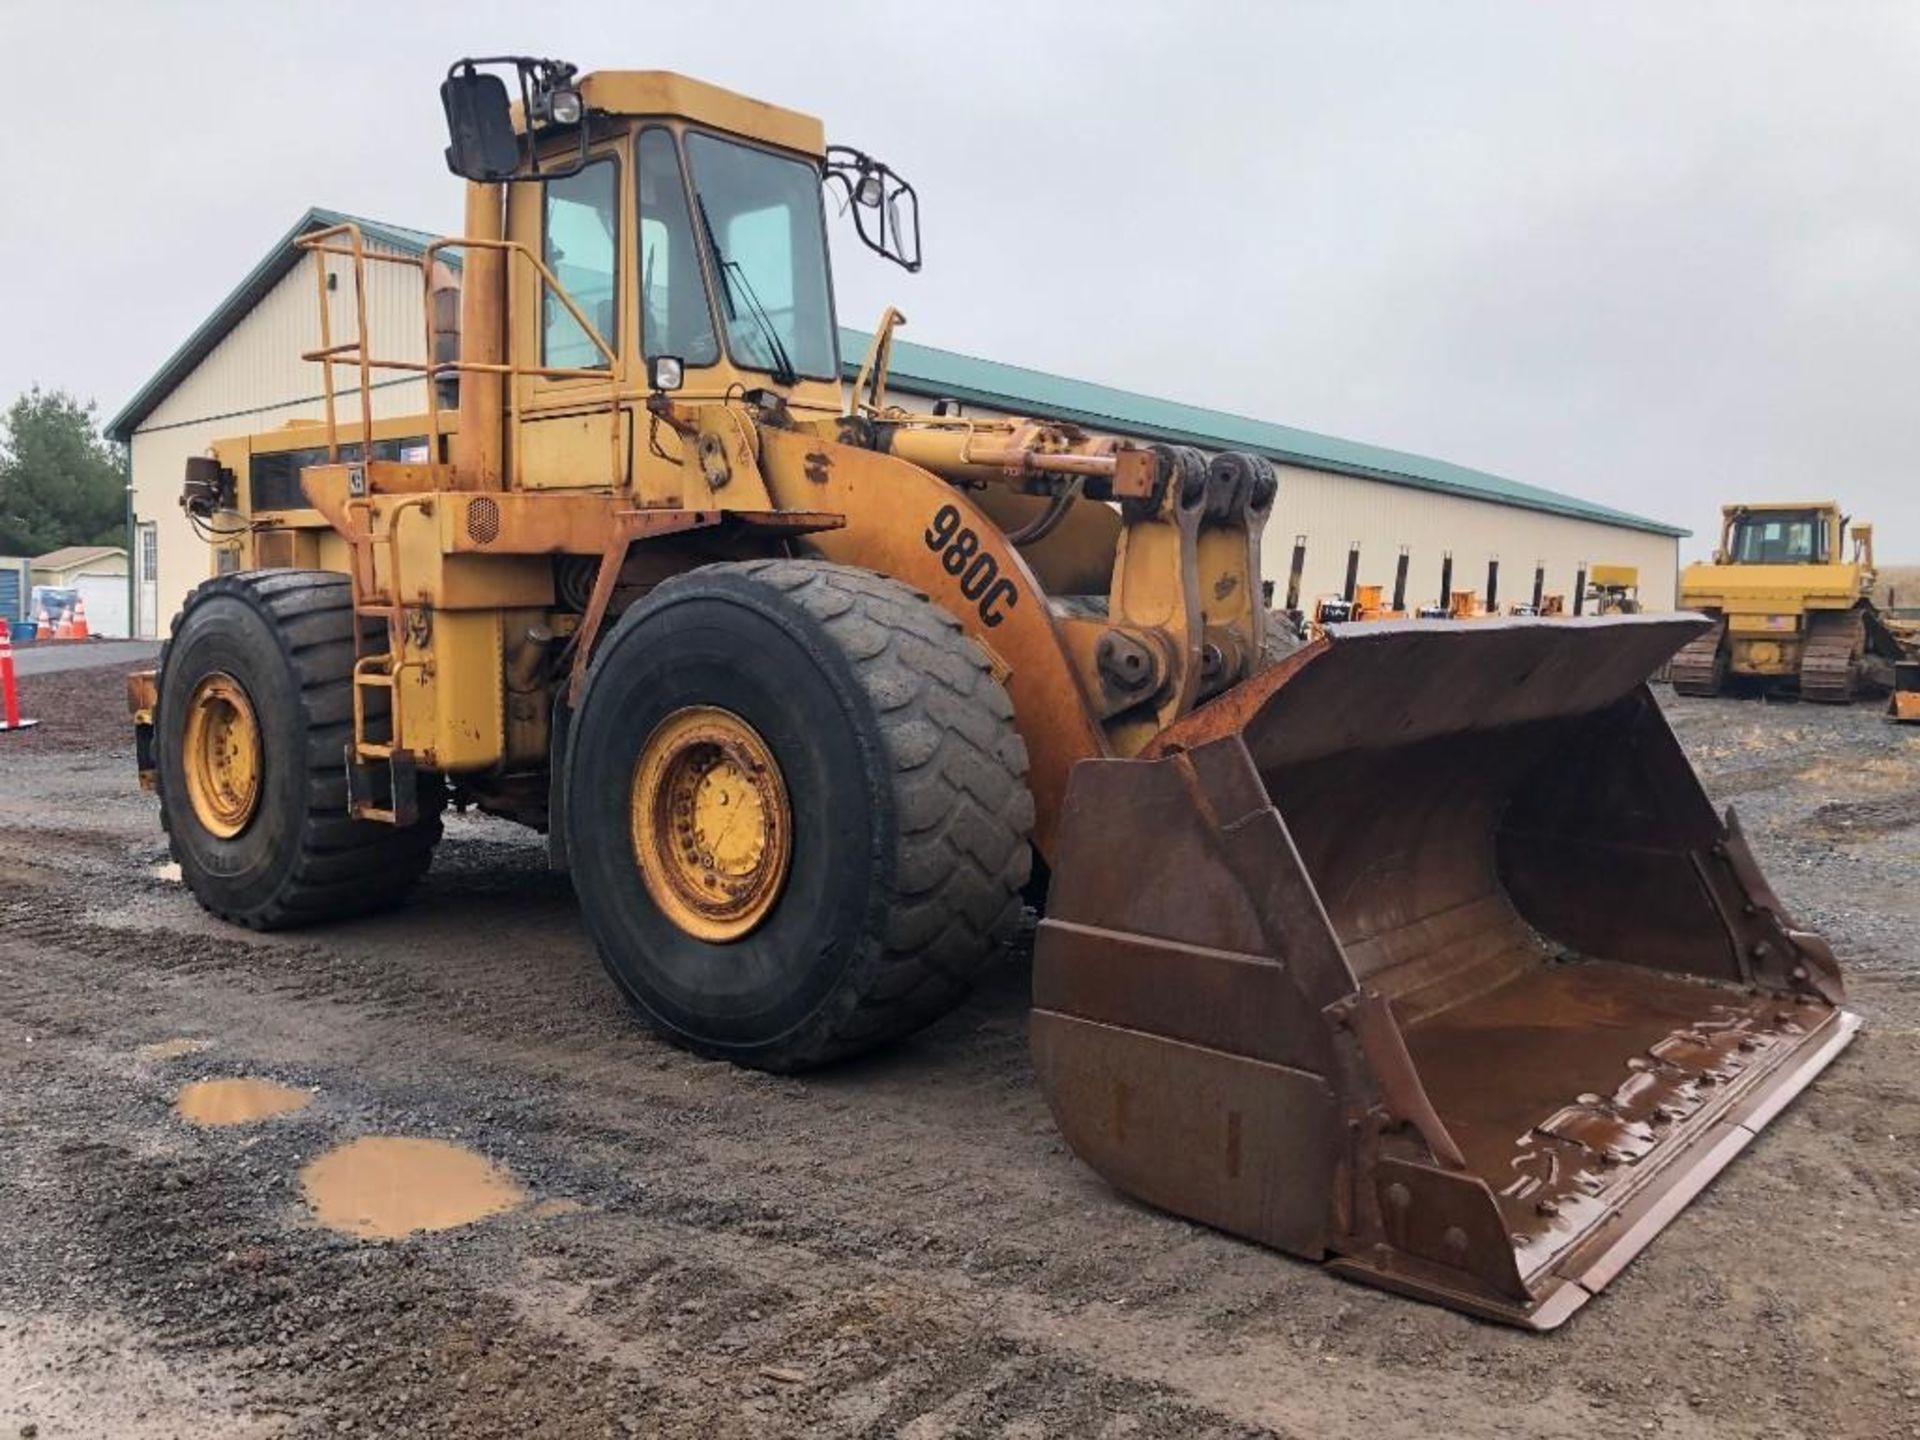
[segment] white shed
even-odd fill
[[[1351,549],[1359,548],[1358,581],[1390,588],[1401,550],[1409,557],[1408,605],[1439,601],[1442,563],[1451,554],[1453,588],[1486,594],[1489,566],[1498,563],[1501,606],[1529,598],[1538,567],[1547,592],[1570,596],[1579,570],[1594,563],[1637,566],[1645,608],[1664,611],[1675,605],[1680,528],[1596,502],[1438,460],[903,341],[892,349],[891,393],[903,403],[924,407],[946,400],[973,414],[1015,414],[1060,420],[1129,437],[1264,454],[1280,467],[1281,491],[1265,539],[1263,569],[1282,592],[1297,539],[1307,550],[1302,602],[1342,589]],[[206,545],[192,532],[177,503],[184,462],[217,440],[321,419],[320,367],[298,357],[320,345],[313,262],[294,244],[299,236],[352,218],[319,209],[308,211],[108,425],[108,434],[129,446],[137,521],[138,634],[155,636],[210,567]],[[369,265],[368,326],[377,355],[420,360],[425,346],[420,274],[413,266]],[[425,412],[421,381],[389,373],[373,393],[375,419]],[[370,246],[418,256],[431,237],[421,231],[359,220]],[[348,278],[329,297],[335,340],[353,335]],[[842,372],[850,383],[869,339],[863,332],[841,330]]]
[[[84,604],[89,633],[99,636],[124,638],[131,634],[129,623],[128,554],[123,548],[107,546],[71,546],[36,556],[31,563],[32,587],[74,592]]]

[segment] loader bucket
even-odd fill
[[[1600,1289],[1846,1045],[1857,1027],[1826,944],[1793,928],[1729,814],[1716,814],[1643,680],[1706,622],[1693,615],[1342,625],[1161,733],[1139,758],[1082,761],[1071,777],[1035,959],[1032,1043],[1040,1085],[1073,1151],[1118,1188],[1154,1205],[1421,1298],[1534,1329],[1552,1329]]]

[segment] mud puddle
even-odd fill
[[[439,1231],[475,1222],[520,1207],[527,1195],[505,1170],[477,1152],[455,1144],[417,1137],[371,1136],[349,1142],[312,1161],[301,1173],[301,1189],[309,1206],[322,1225],[364,1239],[398,1239],[419,1231]]]
[[[310,1092],[265,1079],[244,1077],[201,1081],[185,1086],[176,1097],[175,1111],[182,1118],[201,1126],[228,1126],[245,1124],[299,1111],[309,1105],[313,1098]]]

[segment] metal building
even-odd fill
[[[1359,547],[1359,582],[1391,587],[1402,546],[1409,557],[1408,605],[1438,601],[1443,557],[1451,553],[1453,588],[1485,594],[1490,561],[1498,561],[1498,603],[1529,600],[1540,567],[1546,592],[1571,596],[1578,571],[1593,563],[1636,566],[1646,609],[1673,608],[1682,529],[1581,499],[1440,461],[901,341],[892,347],[891,394],[919,408],[946,401],[971,414],[1018,414],[1062,420],[1131,437],[1264,453],[1280,467],[1281,491],[1265,540],[1264,570],[1283,590],[1297,537],[1307,546],[1302,601],[1342,589],[1352,547]],[[307,212],[108,424],[107,434],[130,447],[135,518],[136,634],[159,635],[190,589],[208,574],[208,552],[177,504],[184,461],[216,439],[322,421],[323,391],[318,365],[298,358],[321,345],[319,295],[325,293],[334,340],[352,337],[356,319],[350,262],[339,260],[322,290],[311,258],[294,245],[297,237],[353,218],[318,208]],[[367,330],[379,357],[422,358],[426,339],[420,273],[412,265],[368,265]],[[388,372],[374,377],[375,419],[425,412],[421,382]],[[360,220],[369,247],[417,256],[431,237],[420,231]],[[841,330],[843,374],[851,381],[867,343],[866,333]]]

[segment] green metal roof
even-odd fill
[[[302,235],[350,221],[359,225],[368,241],[408,254],[420,254],[435,235],[318,207],[310,209],[275,242],[265,257],[215,309],[104,428],[108,438],[126,444],[141,423],[303,256],[293,243]]]
[[[943,397],[1013,413],[1032,413],[1133,436],[1218,449],[1246,449],[1280,462],[1674,537],[1687,536],[1691,531],[1574,497],[1447,462],[898,340],[891,351],[890,382],[901,390],[926,397]],[[434,235],[321,208],[309,209],[105,427],[108,437],[124,443],[157,406],[301,257],[293,242],[303,234],[353,220],[370,241],[404,253],[420,253]],[[865,332],[843,327],[840,334],[844,376],[853,378],[871,337]]]
[[[1095,428],[1215,450],[1230,448],[1257,452],[1275,461],[1674,537],[1690,535],[1688,530],[1574,497],[1447,462],[1029,369],[963,355],[895,339],[888,378],[892,386],[923,397],[946,397],[1012,413],[1033,413]],[[845,375],[854,376],[871,337],[865,332],[842,328],[841,345]]]

